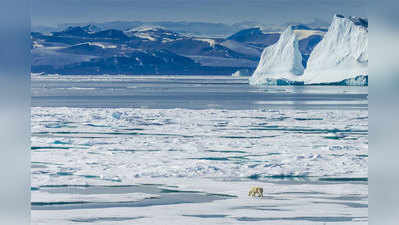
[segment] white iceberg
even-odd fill
[[[234,77],[240,77],[241,76],[241,72],[238,70],[231,75]]]
[[[266,47],[263,51],[258,65],[255,71],[249,81],[251,85],[274,85],[284,83],[290,83],[295,82],[300,80],[300,75],[302,75],[304,70],[302,63],[302,57],[298,47],[298,41],[294,32],[290,25],[281,35],[277,43],[271,46]]]
[[[328,31],[321,42],[315,47],[311,54],[307,63],[307,67],[302,78],[305,84],[330,84],[353,85],[368,85],[368,55],[367,51],[368,39],[368,20],[356,17],[351,17],[347,18],[340,15],[335,15]]]
[[[237,77],[248,76],[250,75],[250,71],[247,69],[241,69],[243,70],[238,70],[232,74],[232,77]]]

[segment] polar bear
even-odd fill
[[[249,196],[256,197],[254,196],[258,195],[258,197],[263,197],[263,188],[261,187],[252,187],[249,192],[248,195]]]

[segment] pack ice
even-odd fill
[[[261,85],[265,84],[270,85],[277,85],[281,82],[285,83],[299,80],[301,75],[303,74],[304,68],[302,64],[302,57],[298,47],[298,41],[294,32],[290,25],[281,35],[278,41],[274,45],[266,47],[263,51],[261,57],[260,61],[255,71],[252,76],[249,80],[250,84],[255,85]]]
[[[365,85],[368,79],[368,69],[368,55],[367,51],[368,39],[368,20],[356,17],[349,17],[347,18],[341,15],[335,15],[329,28],[322,41],[315,47],[310,56],[303,77],[305,84],[332,83],[345,82],[346,85]]]

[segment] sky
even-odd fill
[[[63,23],[88,22],[125,21],[193,21],[223,23],[230,24],[247,21],[253,21],[262,24],[281,24],[289,22],[296,22],[309,21],[317,19],[329,22],[335,13],[347,15],[367,17],[366,10],[366,0],[32,0],[32,16],[31,20],[33,25],[53,26]]]

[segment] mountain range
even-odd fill
[[[82,27],[90,24],[96,27],[97,31],[110,29],[123,30],[136,29],[142,27],[146,27],[161,28],[179,33],[198,36],[209,37],[226,37],[241,30],[256,27],[260,27],[267,32],[282,32],[288,25],[299,26],[305,26],[314,29],[326,30],[329,26],[329,22],[318,19],[312,19],[314,20],[299,22],[289,22],[282,24],[273,24],[261,23],[253,21],[245,21],[232,24],[207,22],[191,21],[116,21],[102,22],[80,23],[64,23],[54,26],[36,25],[32,24],[32,31],[34,32],[47,33],[63,31],[69,27]]]
[[[68,74],[134,74],[138,75],[153,74],[230,75],[236,71],[254,71],[259,61],[263,49],[276,43],[279,39],[281,31],[272,31],[258,27],[252,27],[240,30],[224,37],[217,37],[191,34],[187,32],[179,32],[162,27],[146,26],[120,26],[119,29],[114,28],[106,29],[104,25],[100,27],[95,23],[82,26],[69,26],[64,29],[50,32],[32,32],[32,73]],[[298,38],[298,44],[304,66],[306,66],[307,60],[313,48],[321,41],[326,30],[319,27],[310,27],[304,24],[299,24],[292,27]]]

